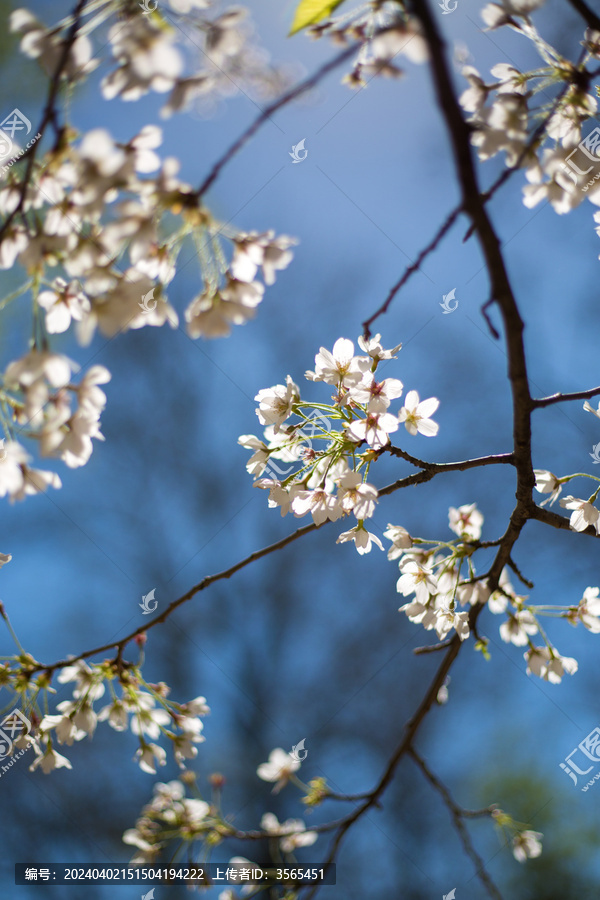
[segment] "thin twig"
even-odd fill
[[[51,79],[48,95],[41,122],[37,130],[43,137],[48,124],[52,122],[57,132],[56,120],[57,114],[55,105],[63,72],[68,62],[69,55],[77,37],[82,17],[87,0],[79,0],[73,13],[73,20],[62,46],[62,50],[54,73]],[[22,214],[25,198],[34,167],[39,141],[36,141],[27,152],[27,164],[21,186],[18,204],[9,214],[0,227],[0,240],[14,220],[16,216]]]
[[[471,837],[463,821],[463,818],[491,817],[496,808],[492,806],[486,809],[474,811],[465,810],[455,802],[447,788],[433,773],[419,754],[411,747],[408,752],[434,789],[440,794],[452,817],[455,828],[458,834],[465,852],[471,859],[475,867],[476,874],[489,895],[496,900],[503,900],[501,893],[487,872],[484,861],[474,847]]]
[[[556,403],[590,399],[600,394],[600,386],[589,390],[570,393],[558,393],[544,398],[531,400],[534,408],[542,408]]]
[[[356,53],[356,45],[346,48],[334,58],[323,65],[311,76],[289,90],[264,109],[254,121],[217,161],[194,195],[199,200],[209,189],[218,177],[222,170],[245,145],[250,139],[277,111],[307,91],[313,88],[328,74]]]
[[[384,302],[376,312],[363,322],[363,332],[366,338],[369,338],[371,334],[370,327],[374,321],[387,311],[395,296],[407,282],[414,273],[419,270],[422,263],[437,247],[454,224],[458,217],[462,211],[462,204],[454,209],[448,216],[429,243],[418,255],[413,263],[407,267],[400,279],[396,282],[390,290]]]
[[[524,577],[520,570],[512,558],[513,557],[509,557],[508,562],[509,566],[523,584],[530,589],[534,589],[534,583],[530,580]]]

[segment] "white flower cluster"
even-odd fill
[[[0,243],[0,268],[11,268],[16,261],[49,289],[39,292],[38,303],[45,313],[44,327],[48,334],[65,332],[74,321],[80,344],[89,344],[97,327],[107,337],[146,326],[178,325],[178,317],[164,293],[175,275],[178,254],[188,234],[201,245],[200,257],[204,289],[184,311],[190,337],[228,335],[231,323],[241,324],[254,315],[265,288],[253,278],[261,265],[267,285],[274,283],[276,270],[286,268],[292,257],[292,238],[275,236],[273,232],[249,234],[220,226],[199,203],[190,185],[177,179],[179,164],[173,157],[162,161],[155,151],[162,141],[162,129],[148,125],[127,144],[118,144],[104,128],[89,132],[78,145],[71,144],[53,155],[51,170],[27,190],[23,206],[24,213],[35,212],[35,222],[10,224]],[[0,190],[0,213],[10,215],[20,201],[17,176],[11,174],[9,183]],[[160,238],[161,217],[176,214],[182,221],[170,238]],[[233,243],[233,259],[228,267],[219,235]],[[50,281],[46,280],[46,269],[63,270]],[[114,214],[107,221],[107,210]]]
[[[276,271],[286,268],[292,259],[291,247],[297,241],[285,235],[276,237],[273,231],[263,233],[239,233],[233,238],[234,254],[224,285],[220,287],[216,281],[207,282],[203,291],[190,303],[185,313],[188,334],[193,338],[201,336],[209,338],[228,336],[232,324],[243,324],[255,315],[255,310],[264,295],[264,286],[255,277],[260,267],[266,285],[272,285],[275,281]]]
[[[167,782],[154,784],[152,801],[143,808],[134,828],[126,830],[123,836],[123,842],[136,848],[135,856],[131,859],[131,863],[142,864],[154,862],[164,847],[176,838],[190,843],[203,837],[212,829],[211,806],[201,799],[185,797],[185,784],[178,780]]]
[[[409,391],[397,415],[390,412],[391,403],[402,395],[403,383],[395,378],[377,379],[375,373],[380,361],[393,359],[400,346],[385,351],[380,344],[380,334],[368,340],[361,336],[357,341],[365,356],[355,356],[353,342],[342,337],[336,341],[332,351],[322,347],[315,358],[315,370],[306,372],[305,377],[312,382],[320,381],[334,386],[336,391],[331,405],[302,401],[298,387],[288,374],[286,384],[259,391],[255,398],[259,405],[256,411],[260,424],[265,426],[264,441],[253,435],[241,435],[238,441],[244,448],[254,451],[246,467],[255,478],[255,486],[269,491],[269,506],[280,508],[282,516],[290,511],[298,518],[310,513],[315,524],[334,521],[353,513],[359,524],[339,536],[338,542],[353,541],[359,553],[369,552],[373,542],[383,549],[381,541],[364,527],[364,520],[374,515],[378,491],[365,480],[369,465],[390,442],[390,437],[403,423],[410,435],[436,436],[439,427],[431,418],[440,402],[434,397],[421,401],[416,391]],[[313,439],[324,444],[322,449],[312,448]],[[277,462],[288,463],[284,471]],[[270,477],[260,478],[266,472]]]
[[[318,837],[317,832],[311,831],[307,831],[305,823],[300,819],[289,819],[282,823],[279,822],[276,816],[272,813],[266,812],[261,819],[261,826],[267,833],[276,835],[279,839],[279,846],[282,852],[287,853],[293,853],[295,849],[302,847],[314,845]]]
[[[93,5],[99,13],[86,27],[86,34],[77,37],[71,50],[65,74],[69,81],[85,77],[100,64],[93,57],[93,47],[89,34],[113,15],[116,19],[108,31],[108,41],[116,67],[103,78],[100,90],[107,101],[119,96],[123,101],[135,101],[149,92],[170,93],[161,115],[167,117],[186,108],[196,99],[210,102],[243,89],[271,93],[283,83],[281,74],[269,66],[265,52],[253,46],[247,8],[232,6],[211,17],[204,12],[214,5],[210,0],[168,0],[157,5],[152,15],[141,15],[137,3],[128,6],[114,0],[100,0]],[[62,51],[62,43],[55,27],[45,27],[28,9],[18,9],[11,15],[11,30],[21,36],[21,50],[38,61],[48,76],[53,76]],[[194,58],[203,64],[189,73],[184,72],[185,61],[179,46],[183,34],[195,51]]]
[[[92,366],[76,385],[71,382],[71,376],[79,367],[64,355],[33,349],[23,357],[9,364],[2,378],[0,393],[5,406],[12,410],[12,421],[18,423],[24,436],[38,441],[41,457],[58,457],[70,468],[82,466],[88,461],[92,453],[92,438],[104,440],[100,427],[100,415],[106,403],[106,396],[99,386],[109,381],[111,376],[105,367],[98,365]],[[45,490],[49,486],[59,488],[62,483],[55,473],[28,468],[29,457],[22,445],[14,440],[9,440],[0,456],[0,496],[8,495],[11,501]],[[72,410],[71,398],[77,399],[77,407]]]
[[[578,667],[576,660],[560,655],[541,628],[539,615],[563,616],[575,626],[580,622],[593,633],[600,633],[600,589],[588,587],[577,607],[537,606],[526,603],[527,597],[516,594],[505,568],[502,572],[497,589],[491,593],[486,578],[477,577],[472,558],[481,536],[483,516],[474,503],[449,509],[449,526],[461,539],[448,544],[440,542],[427,549],[421,545],[434,542],[412,537],[402,526],[389,525],[384,535],[393,544],[387,554],[390,560],[399,560],[400,577],[397,582],[397,590],[406,597],[415,595],[398,610],[405,613],[410,621],[422,625],[427,632],[434,630],[441,641],[454,629],[461,641],[469,637],[470,631],[468,610],[459,608],[485,604],[492,614],[507,616],[499,629],[501,639],[516,646],[528,648],[524,654],[528,672],[552,683],[559,683],[565,673],[574,674]],[[487,656],[487,640],[480,639],[476,647]],[[544,641],[544,646],[535,646],[531,637],[539,633]],[[462,577],[462,568],[466,560],[468,564],[468,576]]]
[[[425,549],[420,546],[421,541],[414,541],[406,530],[400,526],[389,525],[384,535],[393,544],[387,554],[390,560],[398,559],[401,574],[397,582],[397,591],[406,597],[414,593],[414,598],[403,605],[399,611],[405,612],[410,621],[420,624],[428,631],[435,630],[439,639],[444,639],[454,629],[462,641],[470,635],[468,610],[460,610],[459,607],[486,602],[490,594],[484,581],[475,579],[475,570],[470,557],[474,547],[469,547],[469,542],[477,542],[481,535],[482,515],[474,503],[449,510],[449,526],[461,539],[456,547],[452,544],[438,544],[433,548]],[[468,560],[469,577],[461,581],[461,570],[464,560]]]
[[[162,129],[150,124],[126,143],[116,141],[106,129],[97,128],[81,136],[66,125],[52,148],[32,161],[32,169],[9,166],[0,184],[0,269],[24,268],[28,279],[3,305],[30,292],[33,298],[34,336],[28,353],[8,366],[0,383],[0,422],[9,441],[0,454],[0,495],[15,500],[62,484],[57,474],[29,468],[30,457],[18,441],[20,435],[38,440],[41,455],[61,458],[70,468],[85,465],[92,452],[92,439],[103,439],[99,419],[107,398],[98,386],[111,378],[104,366],[92,366],[77,386],[70,382],[77,365],[50,350],[50,338],[73,327],[80,345],[88,345],[97,330],[107,337],[148,326],[178,326],[180,320],[165,294],[176,273],[178,256],[186,240],[195,242],[201,271],[201,289],[183,313],[190,337],[227,336],[233,324],[242,324],[254,316],[265,289],[291,261],[294,239],[272,233],[243,232],[215,220],[191,186],[178,178],[179,162],[174,158],[161,159],[156,151],[162,142]],[[232,7],[209,19],[202,11],[213,5],[207,0],[175,0],[146,16],[135,3],[125,6],[115,0],[96,0],[94,18],[82,22],[60,74],[69,83],[85,78],[100,62],[93,59],[92,32],[105,22],[116,66],[102,81],[103,96],[135,100],[149,91],[171,92],[165,115],[184,108],[196,94],[230,93],[233,82],[242,86],[247,75],[256,86],[263,72],[267,83],[273,76],[263,56],[248,45],[250,33],[244,8]],[[17,9],[10,17],[10,29],[21,37],[21,51],[38,62],[49,76],[54,75],[64,50],[68,21],[47,28],[27,9]],[[203,69],[184,77],[184,61],[175,41],[188,33],[176,17],[189,14],[184,24],[203,42]],[[69,399],[76,394],[79,406],[72,411]],[[55,109],[51,122],[58,129]],[[261,269],[264,284],[256,277]]]
[[[572,530],[579,532],[585,531],[590,526],[595,529],[596,534],[600,534],[600,510],[593,505],[600,491],[600,485],[596,490],[587,500],[569,495],[560,500],[560,505],[564,508],[571,510],[569,525]],[[548,504],[552,505],[562,492],[562,485],[579,475],[566,476],[559,479],[551,472],[547,470],[535,469],[534,473],[536,477],[536,489],[541,493],[549,493],[550,497],[542,502],[541,506]],[[593,476],[583,476],[594,479],[597,483],[600,479]]]
[[[136,851],[131,863],[143,863],[154,862],[164,849],[176,841],[183,841],[189,845],[199,840],[210,846],[221,842],[225,837],[238,835],[228,818],[222,816],[216,799],[210,804],[200,798],[185,797],[185,786],[195,782],[195,775],[189,771],[183,771],[180,780],[155,784],[152,801],[143,808],[134,828],[127,830],[123,836],[124,843],[134,846]],[[311,846],[318,838],[317,832],[307,830],[304,822],[300,819],[289,819],[281,823],[273,813],[267,812],[262,816],[261,825],[265,836],[276,842],[277,852],[292,854],[297,848]],[[259,767],[259,776],[268,781],[286,781],[290,774],[299,767],[300,763],[284,751],[278,748],[271,753],[269,762]],[[225,782],[223,776],[215,774],[209,777],[212,786],[218,790]],[[254,864],[244,858],[235,857],[235,863],[241,865]]]
[[[361,46],[350,73],[343,78],[343,82],[356,89],[365,87],[372,78],[378,75],[398,77],[404,74],[398,63],[398,57],[402,56],[413,63],[425,63],[428,58],[428,49],[418,20],[401,9],[395,0],[382,0],[376,3],[362,5],[341,16],[331,18],[310,28],[311,35],[315,37],[328,36],[335,43],[345,44],[351,41],[359,41]]]
[[[46,714],[41,720],[34,735],[29,735],[24,739],[32,744],[36,757],[30,768],[35,770],[39,765],[46,774],[60,767],[71,768],[71,762],[54,749],[53,736],[59,744],[70,745],[94,734],[98,721],[106,721],[116,731],[130,730],[139,740],[140,745],[136,755],[140,768],[147,773],[155,774],[157,765],[166,765],[166,750],[156,742],[162,735],[172,742],[174,757],[180,767],[184,768],[184,760],[196,758],[198,751],[197,744],[204,741],[201,717],[211,712],[203,696],[182,704],[167,700],[169,689],[164,683],[153,685],[144,684],[138,670],[128,669],[120,675],[121,695],[117,695],[113,683],[116,673],[109,664],[90,666],[80,660],[63,669],[58,677],[60,683],[75,682],[72,699],[57,704],[58,714]],[[112,699],[109,704],[96,711],[93,704],[105,695],[105,681],[109,684]]]
[[[524,188],[523,203],[531,209],[541,202],[549,202],[558,214],[566,214],[588,197],[593,204],[600,207],[600,130],[596,127],[597,99],[589,89],[594,77],[587,65],[597,66],[600,55],[600,32],[588,28],[584,34],[582,58],[573,63],[541,37],[528,16],[543,4],[544,0],[500,0],[483,8],[482,17],[490,29],[507,26],[531,40],[544,64],[528,72],[521,72],[514,65],[502,63],[490,69],[495,82],[487,83],[474,66],[465,66],[463,74],[470,84],[459,100],[466,112],[472,114],[468,120],[472,128],[472,141],[481,160],[488,160],[503,151],[507,167],[523,167],[528,183]],[[550,86],[558,88],[554,99],[532,109],[531,101]],[[536,126],[545,119],[545,127],[533,135],[532,121]],[[600,236],[600,211],[593,216]]]

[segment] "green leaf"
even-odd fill
[[[293,35],[311,25],[313,25],[326,18],[344,1],[342,0],[301,0],[297,8],[289,35]]]

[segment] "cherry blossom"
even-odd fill
[[[34,771],[38,766],[41,767],[44,774],[48,774],[58,768],[65,768],[72,769],[72,765],[68,759],[53,749],[51,743],[48,743],[46,749],[43,753],[39,747],[35,744],[33,746],[37,757],[29,767],[29,771]]]
[[[306,376],[309,380],[318,381],[324,381],[330,384],[337,385],[341,384],[347,387],[355,386],[362,379],[365,363],[359,358],[354,356],[354,345],[352,341],[340,337],[335,343],[331,352],[322,346],[319,352],[315,357],[315,372],[307,371]]]
[[[338,537],[336,543],[354,542],[357,551],[361,555],[369,553],[373,544],[377,545],[381,550],[385,550],[379,538],[374,534],[365,529],[360,521],[357,525],[348,531],[341,533]]]
[[[503,641],[507,643],[512,643],[516,646],[525,646],[529,641],[529,636],[537,633],[539,629],[535,617],[527,610],[519,610],[513,614],[510,614],[506,622],[502,623],[500,627],[500,635]]]
[[[276,748],[270,753],[268,762],[260,764],[257,770],[258,777],[267,782],[276,782],[273,793],[278,793],[288,782],[292,774],[300,768],[301,762],[289,753],[280,748]]]
[[[378,333],[368,339],[361,335],[358,339],[358,343],[363,352],[372,359],[374,364],[384,361],[395,359],[398,352],[401,348],[402,344],[396,345],[393,349],[387,350],[383,349],[381,343],[381,334]]]
[[[377,490],[371,485],[363,481],[359,473],[355,472],[347,472],[339,479],[339,499],[343,510],[353,512],[357,519],[370,518],[374,513],[377,500]]]
[[[288,374],[285,385],[277,385],[271,388],[260,390],[254,399],[260,404],[256,412],[261,424],[279,426],[291,415],[294,404],[300,401],[300,393],[298,387]]]
[[[404,386],[400,380],[393,378],[388,378],[378,382],[371,373],[367,373],[356,386],[351,388],[349,392],[349,397],[353,402],[367,406],[368,413],[382,413],[386,411],[392,400],[400,397]]]
[[[556,651],[545,646],[543,647],[533,647],[524,653],[524,657],[528,665],[527,670],[527,674],[534,674],[541,678],[554,684],[560,683],[564,674],[574,674],[578,669],[578,664],[576,660],[572,658],[560,656]]]
[[[570,519],[570,527],[574,530],[580,532],[592,525],[595,529],[597,534],[600,534],[600,512],[591,502],[569,495],[560,501],[560,505],[567,509],[573,510]]]
[[[54,281],[53,290],[41,292],[38,298],[39,305],[46,310],[46,327],[49,334],[66,332],[72,320],[81,321],[85,313],[89,313],[91,307],[89,299],[82,290],[78,282],[74,281],[67,283],[63,278],[58,278]]]
[[[459,536],[468,540],[476,541],[480,539],[481,535],[481,527],[484,521],[483,516],[477,508],[475,503],[464,505],[458,508],[450,507],[449,512],[449,527]]]
[[[298,490],[291,499],[291,508],[295,515],[300,517],[310,512],[316,525],[321,525],[327,520],[336,521],[345,513],[337,497],[331,494],[324,489],[306,490]]]
[[[398,419],[391,414],[383,412],[381,413],[368,413],[365,419],[360,419],[356,420],[350,424],[347,430],[347,434],[350,439],[359,442],[365,441],[375,450],[383,448],[389,441],[389,434],[398,430],[399,424]]]
[[[586,628],[593,633],[600,633],[600,589],[597,587],[587,587],[580,601],[573,617],[568,616],[569,621],[577,625],[577,621],[581,621]]]
[[[384,536],[391,541],[392,545],[387,555],[389,560],[393,560],[402,557],[405,550],[410,549],[413,545],[412,539],[408,531],[401,526],[396,526],[388,524],[387,530],[384,532]]]
[[[276,237],[272,230],[264,234],[251,233],[247,234],[240,234],[235,240],[235,250],[231,265],[231,274],[237,281],[252,282],[256,275],[258,268],[262,267],[265,284],[272,285],[275,281],[275,274],[277,270],[286,269],[293,257],[293,253],[289,248],[297,242],[293,239],[284,235]]]
[[[438,590],[438,583],[431,569],[418,563],[416,560],[406,556],[400,564],[401,575],[397,582],[397,588],[398,592],[406,596],[414,592],[418,603],[426,604],[430,596],[436,594]]]
[[[426,436],[434,436],[438,433],[439,427],[430,417],[434,414],[439,405],[439,399],[432,397],[420,402],[418,393],[413,390],[407,394],[404,405],[400,411],[399,416],[399,422],[404,424],[409,433],[413,435],[420,433]]]
[[[552,505],[559,496],[562,490],[562,486],[556,477],[550,471],[539,469],[534,469],[534,474],[536,479],[535,488],[541,493],[549,493],[552,495],[540,504],[542,507],[548,504]]]
[[[135,757],[139,764],[141,770],[149,774],[156,774],[156,765],[162,766],[166,765],[166,752],[161,746],[153,743],[144,744],[138,750]]]
[[[280,839],[281,850],[286,853],[292,853],[297,847],[310,846],[315,843],[318,837],[317,832],[307,831],[305,823],[299,819],[289,819],[282,823],[279,822],[276,816],[272,813],[264,813],[261,819],[261,828],[268,832],[279,836],[286,835]]]
[[[516,860],[520,862],[525,862],[527,858],[536,858],[541,855],[542,850],[541,839],[544,834],[534,831],[526,830],[515,835],[513,839],[513,854]]]

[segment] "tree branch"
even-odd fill
[[[491,817],[496,809],[492,806],[486,809],[474,811],[465,810],[457,804],[444,784],[433,774],[424,761],[412,747],[408,753],[415,762],[434,789],[440,794],[452,817],[454,825],[466,853],[474,863],[476,874],[490,896],[496,900],[503,900],[502,896],[486,870],[485,864],[473,845],[470,835],[463,821],[464,818],[473,818],[487,816]]]
[[[193,193],[199,201],[216,180],[222,170],[260,128],[264,124],[278,111],[287,104],[314,87],[328,74],[356,53],[356,45],[346,48],[334,58],[326,63],[309,77],[292,88],[268,106],[216,162],[207,176],[198,189]]]
[[[43,137],[49,123],[53,122],[56,128],[57,111],[55,106],[62,76],[68,61],[69,55],[77,37],[85,7],[88,0],[78,0],[73,13],[73,21],[65,38],[55,72],[50,80],[49,90],[41,122],[37,130]],[[0,240],[17,216],[22,212],[27,191],[32,174],[39,142],[37,140],[27,152],[27,164],[21,185],[19,200],[15,208],[9,214],[0,227]]]
[[[600,386],[589,390],[570,393],[557,393],[544,398],[532,400],[533,408],[541,408],[549,406],[556,403],[590,399],[600,394]]]
[[[600,31],[600,17],[592,10],[588,7],[584,0],[567,0],[570,4],[582,17],[587,23],[590,28]]]

